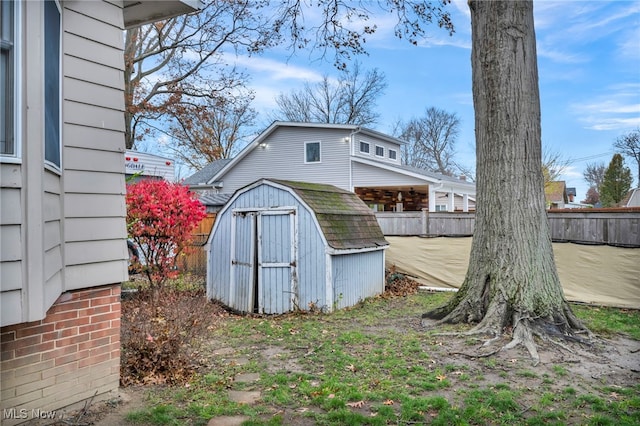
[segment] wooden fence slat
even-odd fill
[[[621,210],[617,211],[594,211],[590,210],[576,211],[548,211],[548,217],[553,241],[561,241],[592,244],[604,244],[623,247],[640,247],[640,210],[635,209],[630,211]],[[376,216],[384,234],[391,236],[413,235],[432,236],[469,236],[473,234],[475,222],[475,213],[445,212],[424,212],[376,212]]]

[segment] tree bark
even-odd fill
[[[463,286],[450,303],[424,315],[450,323],[478,323],[471,333],[487,333],[497,336],[512,330],[512,346],[522,344],[529,349],[534,360],[538,359],[532,335],[569,335],[584,328],[572,313],[564,297],[554,261],[550,231],[545,206],[543,174],[541,168],[541,125],[536,52],[532,1],[471,1],[473,89],[477,159],[477,200],[476,221],[469,265]]]

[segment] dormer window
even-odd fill
[[[370,144],[365,142],[360,141],[360,152],[363,153],[369,154],[370,152]]]
[[[375,155],[378,157],[384,157],[384,147],[382,146],[376,145],[375,150]]]
[[[394,160],[398,159],[397,158],[397,151],[392,149],[389,149],[388,151],[388,155],[389,159]]]

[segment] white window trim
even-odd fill
[[[14,9],[14,40],[13,55],[14,60],[13,65],[13,85],[14,107],[13,116],[14,150],[14,154],[4,154],[0,153],[0,163],[7,163],[22,164],[22,134],[21,130],[22,126],[22,99],[21,95],[22,79],[22,75],[21,70],[18,64],[22,63],[22,51],[23,43],[20,37],[22,26],[22,2],[18,1],[13,3]]]
[[[436,212],[444,212],[448,211],[447,209],[447,205],[445,204],[436,204],[435,209]]]
[[[58,139],[59,160],[60,166],[50,161],[46,160],[46,144],[44,126],[45,128],[45,113],[46,101],[43,96],[42,120],[43,132],[43,138],[42,143],[44,164],[46,169],[60,175],[63,167],[63,154],[62,150],[63,140],[62,136],[63,122],[62,98],[63,80],[63,70],[62,66],[63,60],[63,49],[62,45],[63,33],[63,11],[59,0],[55,0],[54,2],[58,10],[60,18],[60,23],[59,27],[60,31],[59,36],[59,62],[58,103],[59,120]],[[42,68],[44,72],[45,66],[45,59],[43,55],[42,60]],[[43,90],[45,86],[44,77],[45,73],[43,72],[42,84]],[[45,30],[44,27],[45,23],[42,21],[42,33],[44,34]],[[44,2],[42,7],[44,8]]]
[[[369,142],[362,141],[358,141],[358,149],[361,154],[364,154],[371,155],[370,144]],[[368,151],[364,151],[362,150],[362,146],[363,144],[367,146],[368,147]]]
[[[375,145],[375,153],[374,151],[375,156],[380,158],[384,158],[384,146],[379,145]],[[379,147],[380,148],[382,149],[382,153],[380,156],[377,152]]]
[[[309,141],[304,143],[304,163],[307,164],[318,164],[322,162],[322,151],[321,147],[322,145],[321,141]],[[319,160],[317,161],[307,161],[307,145],[310,144],[318,144],[319,150]]]
[[[393,149],[388,149],[388,155],[389,159],[393,161],[397,161],[398,155],[398,154],[397,150]],[[393,158],[391,157],[391,153],[392,151],[395,155],[395,158]]]

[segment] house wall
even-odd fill
[[[370,136],[356,133],[354,136],[353,141],[352,154],[355,156],[370,159],[388,162],[392,164],[399,165],[401,164],[401,158],[400,145],[374,138]],[[367,153],[360,151],[360,142],[364,142],[369,144],[369,153]],[[381,146],[384,150],[383,157],[376,155],[376,146]],[[389,149],[396,150],[396,159],[394,160],[389,157]]]
[[[17,158],[0,158],[0,283],[0,303],[2,368],[0,408],[2,413],[34,407],[44,410],[58,408],[118,387],[119,339],[119,313],[119,284],[127,278],[127,260],[123,166],[124,138],[122,7],[120,2],[61,1],[61,169],[44,165],[43,98],[44,17],[42,1],[18,2],[22,10],[17,46],[21,54],[17,105],[20,122],[16,132],[21,152]]]
[[[0,411],[3,425],[13,425],[32,419],[33,410],[54,415],[58,421],[65,413],[59,407],[67,407],[98,394],[100,399],[116,388],[119,380],[120,331],[120,285],[111,285],[63,294],[49,310],[44,319],[5,327],[0,332],[2,345]]]
[[[265,140],[266,148],[257,147],[250,152],[220,179],[225,183],[221,191],[227,193],[231,193],[261,178],[269,178],[289,180],[302,180],[306,182],[331,184],[350,191],[349,182],[349,143],[343,140],[349,135],[349,130],[293,127],[279,127]],[[321,141],[321,163],[304,164],[305,142],[314,142]]]
[[[366,164],[355,162],[353,164],[353,183],[354,187],[372,187],[377,186],[381,187],[390,186],[405,186],[409,185],[424,186],[426,183],[424,179],[415,178],[410,176],[403,175],[393,171],[383,169]]]

